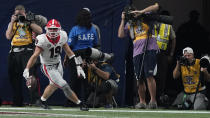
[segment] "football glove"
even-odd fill
[[[27,81],[29,77],[29,69],[25,68],[27,69],[24,69],[23,76]]]
[[[76,65],[77,73],[77,74],[79,77],[83,77],[85,80],[86,76],[85,74],[84,71],[80,65],[82,64],[81,60],[79,61],[75,55],[73,55],[69,57],[69,59],[73,59]]]
[[[26,81],[26,86],[29,88],[31,88],[32,80],[32,76],[30,76]]]

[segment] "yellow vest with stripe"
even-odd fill
[[[187,93],[195,93],[196,91],[197,86],[199,81],[200,73],[200,61],[201,60],[197,59],[195,60],[195,64],[191,66],[181,66],[181,71],[182,75],[181,73],[182,80],[184,87],[184,91]],[[201,84],[199,86],[199,91],[203,90],[203,88]]]
[[[14,46],[19,46],[28,45],[32,43],[32,33],[29,26],[24,23],[25,24],[21,23],[14,23],[13,26],[13,32],[17,31],[16,32],[12,40],[11,45]]]
[[[157,30],[157,26],[155,26],[155,36],[157,40],[157,42],[159,49],[164,50],[166,50],[169,42],[169,37],[170,33],[171,25],[161,23],[160,26],[159,30],[158,28]]]

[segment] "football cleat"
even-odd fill
[[[47,105],[46,101],[42,101],[40,98],[38,101],[37,99],[35,106],[40,107],[44,109],[52,109]]]

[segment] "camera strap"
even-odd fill
[[[201,82],[201,78],[203,78],[204,77],[203,72],[200,71],[199,81],[197,86],[194,98],[192,103],[190,107],[191,108],[192,108],[195,102],[197,94],[199,90],[199,86]]]
[[[148,46],[149,38],[150,40],[150,35],[152,31],[153,27],[152,26],[153,24],[152,23],[148,23],[149,27],[149,29],[147,33],[147,38],[145,42],[145,44],[143,48],[143,54],[141,64],[139,76],[138,74],[136,80],[137,78],[137,81],[139,81],[139,78],[143,77],[142,76],[143,67],[145,55],[146,55],[146,51]],[[140,84],[137,82],[137,86]]]
[[[16,27],[17,27],[12,37],[11,36],[11,41],[13,39],[17,31],[20,26],[19,24],[18,26],[16,21]]]

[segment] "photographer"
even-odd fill
[[[209,57],[207,58],[198,59],[194,58],[194,53],[192,48],[188,47],[187,47],[183,49],[183,57],[179,58],[179,60],[177,60],[177,63],[175,68],[173,71],[173,75],[174,79],[179,78],[181,75],[183,85],[184,87],[184,92],[181,92],[177,97],[173,104],[173,106],[178,106],[178,108],[183,109],[189,109],[193,108],[195,110],[204,110],[207,108],[208,104],[208,99],[207,99],[205,94],[206,90],[206,87],[204,83],[205,81],[209,81],[210,79],[210,75],[207,69],[209,65]],[[205,62],[207,62],[206,64],[202,64]]]
[[[32,39],[32,31],[37,32],[35,33],[41,34],[42,32],[42,28],[28,19],[26,19],[27,15],[25,11],[25,9],[23,5],[17,5],[15,8],[14,14],[12,16],[6,32],[6,38],[11,41],[11,49],[9,53],[8,60],[8,72],[9,78],[13,91],[13,106],[23,106],[22,86],[22,80],[23,76],[22,75],[23,71],[26,66],[28,60],[31,56],[33,54],[34,46]],[[34,77],[35,75],[35,70],[33,67],[30,72]],[[38,95],[34,95],[36,96],[40,97]],[[28,88],[30,89],[29,85]]]
[[[146,21],[140,17],[137,17],[145,13],[150,12],[156,11],[160,8],[158,3],[155,4],[150,6],[142,10],[137,10],[134,8],[129,8],[130,10],[129,11],[125,9],[122,13],[121,19],[121,23],[118,30],[118,37],[120,38],[124,38],[129,32],[129,35],[133,41],[134,48],[133,53],[133,57],[134,67],[136,78],[138,81],[138,90],[139,98],[140,102],[135,106],[136,108],[145,109],[147,104],[146,105],[145,94],[146,90],[145,79],[146,79],[148,86],[151,99],[150,100],[149,104],[149,108],[153,109],[157,108],[156,95],[156,82],[154,77],[156,73],[155,69],[157,65],[156,54],[158,50],[158,46],[155,37],[152,37],[152,32],[154,25],[151,21]],[[130,20],[129,17],[125,17],[129,15],[129,13],[132,16]]]
[[[90,106],[94,107],[105,106],[105,108],[113,108],[113,96],[116,95],[118,88],[119,77],[120,77],[115,71],[113,67],[109,64],[105,62],[100,62],[96,60],[93,60],[92,63],[86,63],[88,67],[87,77],[88,81],[88,84],[91,92],[87,101]]]

